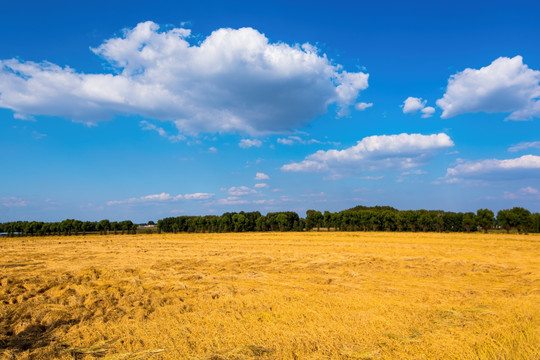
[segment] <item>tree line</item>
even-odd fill
[[[520,233],[540,232],[540,213],[531,214],[528,210],[518,207],[499,211],[496,217],[493,211],[486,209],[480,209],[475,213],[471,212],[461,213],[440,211],[414,210],[401,211],[387,206],[378,206],[372,207],[358,206],[354,208],[338,212],[307,210],[305,218],[301,218],[294,212],[277,212],[264,215],[257,211],[253,212],[225,213],[220,216],[187,216],[171,217],[159,220],[157,225],[159,230],[165,232],[235,232],[258,231],[309,231],[313,230],[340,231],[413,231],[463,232],[488,231],[494,229],[514,230]]]
[[[10,236],[16,235],[25,236],[72,235],[84,235],[88,233],[98,233],[104,235],[111,233],[116,234],[125,234],[136,233],[138,225],[129,220],[122,221],[118,222],[105,219],[100,221],[83,221],[71,219],[67,219],[60,222],[51,222],[23,221],[0,223],[0,233],[4,233]]]
[[[170,233],[187,232],[237,232],[270,231],[400,231],[474,232],[479,231],[487,232],[493,229],[502,229],[507,232],[514,231],[526,234],[530,232],[540,233],[540,213],[531,214],[529,210],[519,207],[501,210],[495,215],[490,209],[480,209],[475,212],[450,212],[434,210],[400,210],[387,206],[359,206],[346,210],[336,212],[308,210],[304,219],[295,212],[272,212],[262,215],[259,211],[249,212],[227,212],[221,215],[167,217],[157,221],[157,231]],[[42,236],[51,235],[83,235],[87,233],[112,234],[123,234],[136,233],[138,225],[129,220],[118,222],[106,220],[95,222],[67,219],[60,222],[28,222],[24,221],[0,223],[0,232],[9,236],[18,235]]]

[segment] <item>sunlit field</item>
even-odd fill
[[[0,239],[0,359],[260,359],[540,359],[540,235],[507,235],[415,233],[312,232],[308,233],[268,233],[86,236]]]

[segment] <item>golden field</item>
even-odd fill
[[[528,235],[310,232],[306,233],[179,234],[87,236],[0,239],[0,359],[342,359],[540,359],[540,235]]]

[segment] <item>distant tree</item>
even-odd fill
[[[538,233],[540,233],[540,213],[535,213],[531,215],[532,221],[531,232]]]
[[[417,211],[412,210],[408,210],[404,212],[404,214],[405,218],[408,225],[408,229],[409,227],[412,232],[415,232],[417,227],[419,214]]]
[[[513,212],[515,217],[517,221],[516,227],[519,233],[523,233],[528,234],[529,231],[533,223],[533,219],[529,210],[525,209],[521,207],[515,207],[510,210]]]
[[[333,225],[332,224],[332,215],[329,211],[325,211],[323,217],[323,221],[324,225],[327,229],[327,231],[330,231],[330,229]]]
[[[241,232],[245,231],[246,227],[247,221],[246,217],[242,214],[237,213],[232,216],[233,227],[233,231],[236,232]]]
[[[512,211],[508,209],[502,209],[504,210],[500,210],[497,214],[497,221],[499,225],[509,233],[512,228],[516,226],[517,226],[517,219]]]
[[[385,210],[381,212],[383,226],[386,231],[392,231],[397,227],[396,224],[397,220],[395,211]]]
[[[256,230],[259,231],[267,231],[266,218],[265,216],[260,216],[260,217],[256,219]]]
[[[104,219],[104,220],[99,221],[98,225],[98,229],[102,235],[107,235],[107,234],[110,229],[110,223],[108,219]]]
[[[418,223],[422,228],[424,232],[427,232],[430,228],[432,224],[432,218],[429,213],[425,210],[420,210],[419,213],[418,219]]]
[[[306,228],[308,231],[316,227],[318,232],[319,230],[320,232],[320,227],[323,222],[324,222],[324,218],[323,214],[319,211],[315,210],[307,210],[306,213],[306,218],[305,220],[306,224]]]
[[[463,226],[465,229],[468,234],[475,225],[476,227],[476,216],[475,214],[471,212],[468,212],[463,215]]]
[[[120,228],[119,223],[115,221],[109,223],[111,224],[109,225],[111,230],[113,231],[114,235],[117,235],[117,233]]]
[[[432,219],[432,223],[435,227],[437,231],[437,232],[441,232],[442,229],[444,225],[443,216],[442,212],[438,211],[439,212],[433,212],[431,215]]]
[[[276,221],[279,227],[280,232],[281,231],[285,231],[287,227],[288,221],[286,220],[288,220],[286,215],[282,213],[281,213],[276,216]]]
[[[478,211],[477,209],[476,219],[477,225],[483,229],[484,233],[486,233],[493,227],[494,221],[494,212],[488,209],[479,209]]]

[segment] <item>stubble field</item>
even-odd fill
[[[268,233],[86,236],[0,239],[0,359],[282,359],[540,359],[540,236],[461,234],[311,232],[307,233]]]

